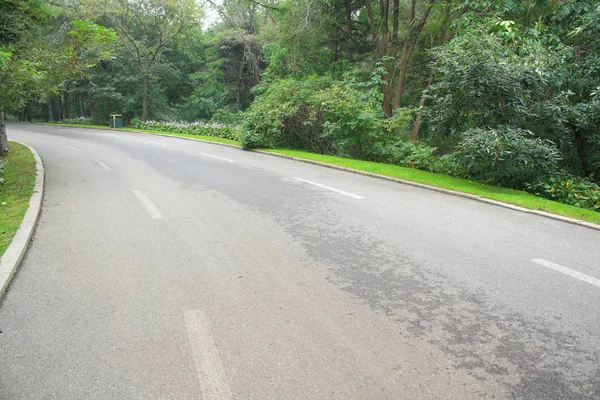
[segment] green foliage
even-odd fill
[[[95,122],[92,118],[88,117],[78,117],[76,118],[70,118],[59,121],[57,123],[61,124],[78,125],[93,125],[96,123]]]
[[[435,77],[434,83],[428,91],[429,105],[425,112],[430,135],[434,141],[441,143],[448,142],[452,144],[458,141],[462,132],[477,127],[483,128],[504,125],[523,126],[528,116],[528,106],[533,96],[545,89],[544,75],[550,66],[536,58],[537,54],[529,56],[516,54],[510,47],[506,46],[502,37],[481,28],[469,32],[455,39],[447,45],[436,49],[434,56],[437,60],[434,66]]]
[[[600,186],[584,178],[574,176],[564,172],[548,175],[547,177],[533,184],[526,185],[526,190],[535,195],[578,207],[590,209],[600,212]]]
[[[434,154],[436,148],[427,145],[423,143],[404,140],[400,140],[392,144],[378,148],[376,152],[378,161],[394,164],[407,167],[430,171],[435,171],[435,166],[437,158]]]
[[[267,148],[284,147],[307,149],[320,153],[328,153],[331,149],[332,144],[330,139],[323,136],[323,128],[322,111],[319,105],[313,106],[313,95],[332,85],[332,80],[328,77],[312,76],[303,80],[298,80],[291,78],[278,80],[266,87],[262,86],[255,89],[261,93],[243,114],[243,119],[241,140],[244,147],[251,148],[263,147]]]
[[[302,80],[289,78],[276,81],[269,85],[244,114],[242,141],[245,147],[275,147],[279,146],[311,150],[323,154],[335,154],[356,157],[373,157],[374,145],[388,133],[382,127],[383,114],[379,104],[379,92],[369,83],[359,83],[353,80],[337,81],[328,76],[312,76]]]
[[[139,129],[162,132],[169,132],[216,137],[237,141],[240,139],[238,127],[231,125],[216,123],[208,123],[196,122],[192,123],[178,122],[143,121],[137,120],[133,120],[131,126],[132,128]]]
[[[459,173],[465,177],[513,188],[523,188],[527,183],[535,181],[557,170],[559,158],[559,153],[552,142],[535,137],[531,132],[520,129],[504,126],[500,126],[495,129],[485,130],[477,128],[469,130],[463,134],[463,139],[458,146],[455,152],[456,161]]]

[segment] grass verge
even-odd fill
[[[5,184],[0,184],[0,257],[3,255],[20,226],[22,220],[28,208],[30,199],[32,195],[36,177],[36,162],[34,156],[28,148],[20,144],[13,142],[9,142],[9,155],[2,161],[6,161],[5,168]]]
[[[454,177],[395,165],[364,161],[294,150],[282,149],[266,150],[266,151],[335,165],[411,181],[470,194],[519,206],[527,209],[538,210],[594,223],[600,224],[600,213],[595,211],[580,208],[535,196],[526,192],[489,185]]]
[[[499,201],[534,210],[538,210],[585,221],[600,224],[600,212],[584,209],[535,196],[526,192],[494,186],[440,174],[395,165],[358,160],[287,149],[267,149],[266,151],[335,165],[406,180],[475,195],[485,198]],[[229,144],[241,147],[241,142],[208,136],[193,135],[125,128],[120,130],[172,136],[176,136]],[[111,129],[103,126],[68,124],[47,124],[57,126],[67,126],[83,128],[106,129]]]

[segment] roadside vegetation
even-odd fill
[[[36,178],[36,163],[33,155],[27,147],[13,142],[9,142],[9,156],[4,157],[0,157],[0,178],[2,181],[0,184],[0,257],[3,255],[15,234],[19,228],[22,220],[28,208]]]
[[[127,127],[144,131],[239,142],[245,148],[284,149],[301,152],[303,158],[331,156],[331,162],[382,168],[427,180],[431,184],[474,193],[502,200],[532,208],[550,210],[552,200],[597,213],[600,208],[600,0],[499,0],[454,2],[443,0],[280,0],[265,2],[242,0],[207,1],[203,6],[214,9],[220,18],[208,28],[202,25],[205,10],[194,0],[61,0],[56,2],[3,0],[15,14],[27,3],[30,25],[1,28],[14,33],[0,37],[0,70],[24,71],[0,99],[14,118],[80,125],[108,125],[108,114],[122,113]],[[554,212],[573,216],[569,206]]]

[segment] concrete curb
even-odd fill
[[[42,205],[44,186],[44,167],[41,158],[35,149],[28,145],[17,141],[12,141],[27,147],[33,154],[36,161],[36,179],[32,196],[30,200],[28,208],[19,228],[6,251],[0,259],[0,299],[7,289],[19,265],[25,254],[39,217]]]
[[[283,154],[252,149],[247,151],[273,156],[324,167],[394,182],[421,188],[469,199],[525,213],[537,215],[547,218],[585,227],[600,231],[600,225],[539,210],[535,210],[526,208],[495,200],[489,199],[475,195],[438,187],[379,174],[358,170],[317,161],[300,158]],[[240,146],[200,139],[182,137],[164,134],[147,133],[143,132],[129,131],[125,129],[121,129],[121,131],[174,138],[219,145],[238,149],[242,149]],[[101,131],[107,129],[97,129]],[[95,129],[93,128],[84,128],[87,129]]]
[[[415,182],[378,174],[330,164],[312,160],[305,159],[278,153],[269,152],[261,150],[250,150],[259,153],[306,163],[357,174],[385,180],[421,188],[469,199],[525,213],[538,215],[543,217],[581,226],[600,231],[600,225],[580,220],[554,214],[539,210],[529,209],[495,200],[485,198],[475,195]]]

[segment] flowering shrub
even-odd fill
[[[232,125],[219,123],[191,122],[193,123],[181,122],[171,122],[149,121],[142,122],[140,121],[132,121],[132,128],[156,131],[178,133],[197,135],[209,136],[222,138],[239,141],[240,137],[237,127]]]
[[[68,124],[87,125],[91,125],[95,124],[91,117],[80,117],[76,118],[65,119],[61,120],[56,123],[63,124]]]
[[[573,176],[563,172],[552,175],[534,184],[527,185],[526,190],[536,195],[564,203],[579,207],[600,211],[600,187],[591,181],[584,178]]]

